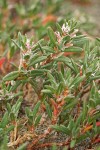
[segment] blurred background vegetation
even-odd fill
[[[88,35],[91,39],[99,36],[100,26],[99,27],[100,17],[99,18],[100,11],[99,7],[100,5],[100,1],[98,0],[40,0],[0,0],[0,56],[1,58],[6,56],[7,61],[10,60],[16,51],[15,47],[11,41],[11,39],[16,38],[19,31],[23,34],[27,34],[28,37],[33,36],[34,41],[36,41],[44,37],[46,38],[45,36],[47,31],[46,30],[47,27],[50,26],[54,28],[55,28],[55,22],[63,23],[62,22],[63,19],[69,19],[73,18],[77,21],[79,22],[80,30],[83,33]],[[5,66],[6,70],[3,69],[1,72],[5,74],[7,69],[9,70],[10,64],[9,66]],[[18,63],[15,60],[15,64]]]

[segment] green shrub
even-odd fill
[[[99,37],[91,46],[91,41],[85,36],[80,34],[77,28],[78,26],[77,22],[73,20],[68,20],[61,25],[57,23],[56,26],[56,31],[54,32],[52,28],[48,26],[48,37],[46,40],[42,39],[35,43],[34,43],[32,38],[28,40],[27,36],[23,36],[19,32],[17,40],[12,40],[17,47],[20,51],[20,62],[19,66],[15,71],[11,72],[5,76],[2,80],[2,91],[0,97],[1,100],[4,101],[6,108],[6,113],[1,121],[1,125],[2,135],[4,134],[3,130],[10,125],[14,125],[15,128],[19,121],[20,125],[20,119],[18,113],[20,112],[23,94],[23,87],[27,84],[31,84],[38,97],[37,102],[32,111],[29,107],[25,108],[25,116],[27,119],[27,123],[26,129],[34,135],[39,126],[43,117],[43,113],[48,114],[47,121],[47,127],[44,131],[42,135],[40,134],[37,135],[37,140],[33,140],[27,147],[32,149],[32,147],[38,148],[41,147],[40,139],[45,138],[53,132],[60,132],[66,135],[67,141],[60,143],[54,143],[58,146],[63,146],[67,145],[71,148],[76,147],[74,146],[89,137],[94,143],[96,137],[99,135],[100,129],[98,123],[98,119],[100,116],[99,108],[100,102],[100,66],[100,48],[99,50],[100,42]],[[39,88],[39,84],[43,84],[40,90]],[[5,125],[2,126],[3,119],[5,121]],[[5,135],[9,135],[9,133],[5,131]],[[19,131],[22,127],[17,127]],[[18,100],[15,104],[15,101],[18,97]],[[10,132],[14,132],[13,128]],[[5,118],[6,114],[9,116]],[[42,83],[38,80],[41,79]],[[53,146],[53,143],[50,144]]]

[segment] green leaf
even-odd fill
[[[84,45],[84,49],[87,53],[88,57],[89,56],[90,50],[89,40],[88,39]]]
[[[2,130],[4,129],[0,127],[0,136],[2,134],[4,130]]]
[[[41,119],[42,115],[38,115],[36,119],[35,120],[34,126],[36,127],[39,123]]]
[[[31,66],[32,63],[37,60],[38,57],[40,57],[39,54],[35,53],[34,55],[33,53],[33,57],[32,55],[29,61],[29,64],[27,65]]]
[[[3,150],[8,150],[7,144],[8,142],[8,136],[6,134],[3,138],[2,145],[1,143],[0,149]]]
[[[70,63],[72,61],[67,57],[63,56],[59,56],[61,57],[55,58],[55,61],[59,62],[63,62]]]
[[[15,111],[15,115],[17,118],[21,104],[21,102],[20,102],[16,105],[15,109],[14,113]]]
[[[48,27],[48,34],[51,42],[55,45],[56,45],[56,34],[55,36],[54,32],[51,27]]]
[[[96,38],[96,40],[100,42],[100,38]]]
[[[83,102],[83,107],[82,118],[83,122],[86,117],[87,111],[88,110],[87,107],[87,101],[85,99]]]
[[[30,111],[29,107],[27,107],[25,108],[25,112],[27,116],[28,117],[29,117],[31,112]]]
[[[14,71],[8,74],[4,77],[3,76],[3,81],[10,81],[16,79],[19,75],[19,71]]]
[[[64,69],[64,64],[61,64],[61,72],[64,77],[65,70]]]
[[[60,125],[51,125],[51,128],[55,129],[57,131],[64,133],[68,135],[70,135],[70,130],[66,127],[63,125],[58,126]]]
[[[21,46],[22,40],[22,36],[20,32],[18,32],[18,41],[20,46]]]
[[[55,82],[55,79],[52,74],[48,72],[47,75],[50,80],[54,80]]]
[[[58,74],[59,82],[62,82],[59,84],[63,83],[61,84],[65,85],[65,80],[63,75],[60,71]]]
[[[76,64],[72,58],[71,60],[72,64],[76,74],[80,73],[79,72],[79,70]]]
[[[56,144],[53,144],[51,150],[57,150],[57,148]]]
[[[47,52],[54,53],[55,53],[54,49],[48,46],[43,46],[42,49],[46,51],[47,54]]]
[[[58,95],[60,95],[64,88],[64,86],[62,82],[61,82],[58,87],[56,93]]]
[[[74,79],[70,85],[70,87],[74,87],[75,86],[76,87],[82,82],[85,77],[85,75],[81,76],[77,75]]]
[[[72,39],[76,41],[77,41],[81,39],[83,39],[87,36],[83,35],[78,35]]]
[[[34,65],[43,61],[48,57],[46,56],[40,56],[36,55],[38,56],[32,58],[31,60],[30,58],[30,61],[28,65],[29,66],[34,66]]]
[[[6,129],[7,134],[11,132],[14,128],[16,126],[12,125]]]
[[[58,30],[60,34],[64,33],[62,31],[61,25],[60,27],[59,23],[56,23],[57,30]]]
[[[10,117],[11,121],[15,121],[16,117],[15,119],[15,115],[12,111],[10,114]]]
[[[78,47],[71,46],[73,47],[66,48],[65,47],[64,52],[82,52],[84,50],[82,48]]]
[[[56,90],[55,89],[53,86],[45,85],[45,88],[47,89],[44,89],[44,90],[48,89],[46,90],[49,90],[53,93],[55,93]],[[50,91],[48,91],[48,92],[49,92]]]
[[[70,119],[68,126],[68,128],[71,132],[72,130],[73,129],[75,124],[74,123],[73,117],[72,119],[70,115],[69,117],[69,121]]]
[[[3,128],[5,128],[8,123],[8,118],[9,120],[8,116],[8,112],[5,112],[5,113],[0,123],[0,127]]]
[[[38,112],[39,108],[41,104],[40,100],[39,103],[38,101],[34,108],[32,113],[33,115],[33,119],[35,119],[36,115]]]
[[[34,69],[36,70],[31,70],[30,72],[30,76],[40,76],[45,74],[46,70],[47,69]]]
[[[52,119],[52,109],[51,109],[49,104],[45,101],[46,110],[50,119]]]
[[[57,62],[55,61],[60,62],[62,62],[68,66],[71,70],[75,71],[71,63],[71,61],[68,57],[62,56],[59,57],[54,59],[56,60],[53,61]]]
[[[8,102],[6,108],[7,106],[7,110],[9,114],[11,111],[11,106]]]
[[[28,142],[25,142],[25,143],[18,147],[17,150],[25,150],[28,144]]]
[[[83,114],[81,113],[77,119],[74,125],[74,127],[76,130],[78,126],[79,128],[82,118]]]
[[[100,79],[100,75],[98,76],[90,77],[90,81],[91,81],[95,80]]]
[[[72,43],[77,46],[80,46],[85,44],[88,40],[88,38],[83,35],[79,35],[81,36],[76,36],[76,37],[72,39]]]
[[[15,40],[12,39],[12,42],[20,49],[22,48],[17,44]]]
[[[76,142],[76,140],[72,140],[70,144],[70,148],[73,148],[75,146]]]
[[[12,86],[11,87],[11,88],[9,92],[14,91],[16,90],[18,86],[23,82],[19,80],[17,80],[15,84]]]
[[[48,89],[44,89],[40,92],[47,94],[51,94],[52,92],[52,91]]]
[[[49,72],[48,71],[47,75],[49,79],[49,80],[54,87],[55,89],[57,86],[57,84],[55,79],[51,73]]]
[[[71,101],[67,106],[66,105],[64,109],[70,109],[71,107],[71,109],[77,104],[77,100],[75,100]]]
[[[23,99],[22,98],[21,96],[13,106],[12,105],[11,113],[12,117],[11,115],[12,119],[17,119],[20,107]]]
[[[68,35],[66,36],[62,39],[62,43],[66,44],[71,41],[70,35],[69,37]]]

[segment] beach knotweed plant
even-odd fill
[[[88,138],[91,140],[91,145],[99,141],[100,125],[99,119],[100,115],[100,40],[98,37],[91,45],[91,41],[85,35],[81,35],[78,29],[78,23],[74,20],[67,20],[61,25],[57,23],[55,32],[51,27],[48,27],[47,32],[48,37],[47,37],[36,42],[33,41],[33,38],[29,38],[18,33],[18,38],[12,41],[20,52],[19,66],[13,71],[4,76],[2,80],[2,89],[0,94],[0,100],[3,104],[2,109],[7,111],[6,112],[0,124],[0,131],[2,135],[10,136],[12,132],[16,134],[14,139],[5,139],[9,142],[7,146],[13,146],[21,144],[27,141],[29,142],[26,149],[29,150],[37,149],[45,147],[51,147],[54,145],[61,147],[66,146],[67,149],[73,148],[79,143]],[[37,102],[34,102],[34,94],[33,97],[33,108],[27,106],[24,110],[24,115],[20,112],[22,108],[25,95],[24,94],[23,88],[26,84],[30,84],[34,90],[37,95]],[[62,137],[65,136],[64,141],[60,136],[61,140],[60,142],[55,141],[47,142],[46,139],[49,136],[55,135],[59,136],[59,132],[62,132]],[[28,132],[26,140],[24,135],[22,135],[24,138],[22,141],[22,137],[17,133],[24,128],[26,130],[21,132]],[[19,115],[24,116],[25,120],[24,125],[20,124],[20,119]],[[44,124],[44,128],[40,127]],[[11,125],[15,126],[13,129]],[[26,147],[26,144],[22,145]],[[9,130],[12,128],[12,131]]]

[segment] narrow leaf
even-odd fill
[[[45,101],[46,110],[50,119],[52,119],[52,109],[51,109],[49,104]]]
[[[48,27],[48,34],[51,41],[55,46],[56,44],[56,37],[54,33],[54,32],[51,27]]]
[[[32,113],[33,115],[34,120],[36,116],[36,115],[38,112],[41,102],[39,101],[35,106]]]
[[[84,50],[82,48],[78,47],[71,46],[73,47],[66,48],[65,47],[64,52],[82,52]]]
[[[39,123],[41,119],[42,116],[40,115],[39,114],[35,120],[34,126],[36,127]]]
[[[14,71],[8,74],[4,77],[3,76],[3,81],[10,81],[16,79],[19,75],[19,71]]]

